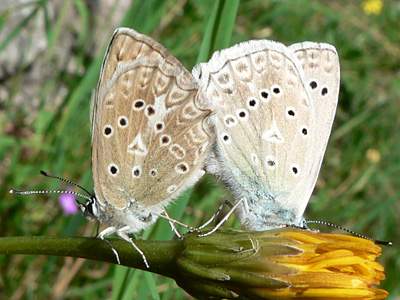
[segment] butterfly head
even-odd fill
[[[80,203],[82,202],[76,201],[76,203],[77,205],[82,214],[86,217],[85,218],[91,221],[95,221],[98,220],[99,213],[98,204],[96,197],[93,195],[89,198],[88,198],[85,204]]]

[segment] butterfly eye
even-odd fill
[[[92,200],[94,199],[90,199],[86,202],[85,207],[86,208],[88,213],[92,216],[97,216],[98,214],[97,206],[95,202],[95,201]],[[85,212],[84,213],[85,215]]]

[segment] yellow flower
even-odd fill
[[[371,241],[356,237],[336,234],[328,234],[290,227],[262,232],[236,232],[220,230],[210,236],[201,238],[191,235],[184,239],[184,249],[178,263],[180,270],[181,278],[175,278],[178,284],[193,295],[205,299],[237,298],[242,299],[344,299],[348,300],[375,299],[384,299],[388,295],[386,291],[375,287],[385,278],[382,266],[374,260],[381,254],[381,248]]]
[[[290,283],[290,288],[276,291],[269,289],[267,298],[281,299],[296,298],[322,299],[326,298],[345,299],[384,299],[389,294],[385,291],[374,287],[379,284],[381,280],[385,279],[383,267],[374,260],[380,255],[382,249],[371,241],[351,236],[330,234],[301,230],[293,230],[277,234],[277,236],[290,239],[290,245],[303,250],[301,254],[293,256],[284,256],[280,255],[268,259],[273,262],[298,269],[299,273],[274,277]],[[258,289],[262,296],[266,289]]]
[[[376,15],[380,14],[383,6],[383,1],[381,0],[367,0],[363,2],[362,3],[362,7],[365,12],[367,15],[376,14]]]
[[[375,149],[368,149],[366,153],[366,156],[369,161],[373,163],[378,163],[380,161],[381,157],[381,155],[379,151]]]

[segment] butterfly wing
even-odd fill
[[[298,202],[307,203],[303,189],[306,185],[312,164],[312,153],[315,122],[315,110],[313,101],[305,84],[303,71],[297,60],[285,46],[279,43],[264,40],[242,43],[214,54],[208,63],[200,64],[194,71],[195,76],[201,77],[201,86],[210,101],[210,105],[215,113],[214,118],[216,137],[213,156],[216,158],[210,160],[207,167],[209,171],[219,174],[235,194],[237,199],[246,196],[250,212],[242,211],[239,215],[243,224],[251,229],[262,230],[279,225],[300,223],[303,211],[298,210]]]
[[[336,49],[331,45],[324,43],[305,42],[292,45],[289,48],[300,62],[305,73],[306,77],[306,84],[310,87],[312,96],[315,102],[316,116],[316,137],[313,150],[314,156],[310,175],[310,180],[306,189],[311,195],[319,175],[320,170],[327,145],[335,115],[338,101],[340,77],[340,73],[339,58]]]
[[[206,120],[210,112],[205,106],[205,100],[198,92],[198,86],[191,73],[187,71],[177,59],[170,55],[166,49],[149,37],[127,28],[119,28],[115,32],[105,57],[97,90],[93,100],[92,117],[92,157],[94,185],[97,199],[101,205],[109,204],[120,210],[130,206],[137,209],[154,206],[164,206],[173,198],[190,185],[195,183],[204,173],[202,169],[206,150],[210,143],[210,132]]]

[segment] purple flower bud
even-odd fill
[[[71,194],[61,194],[59,198],[59,202],[63,210],[63,214],[66,216],[72,214],[76,214],[78,211],[78,209],[75,202],[75,196]],[[67,191],[72,191],[72,188],[68,186]]]

